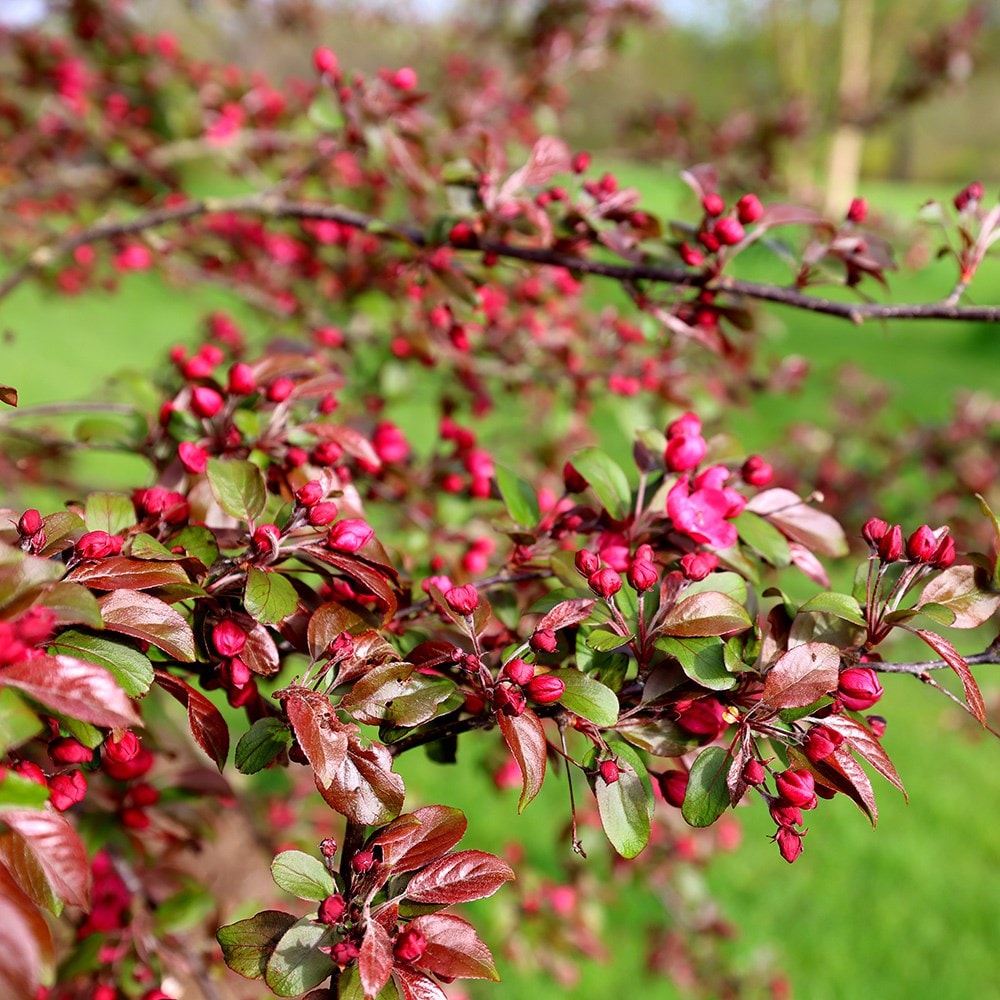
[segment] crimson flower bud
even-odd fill
[[[526,707],[526,696],[520,687],[513,687],[506,685],[499,685],[494,689],[493,702],[495,710],[509,716],[516,717],[522,715]]]
[[[782,798],[803,809],[815,808],[816,802],[814,775],[804,769],[797,770],[787,770],[777,775],[775,781],[777,791]]]
[[[77,542],[75,548],[77,556],[83,559],[102,559],[121,552],[123,539],[119,536],[110,534],[100,530],[95,530],[84,534]]]
[[[21,516],[18,522],[18,530],[21,536],[26,537],[31,537],[37,534],[43,528],[43,519],[37,509],[27,509]]]
[[[718,567],[720,559],[713,553],[701,552],[687,554],[681,558],[680,562],[683,573],[689,580],[697,582],[704,579]]]
[[[984,194],[984,189],[981,182],[976,181],[971,183],[961,190],[954,198],[953,203],[958,211],[963,211],[969,207],[973,206],[981,200]]]
[[[702,208],[706,214],[713,217],[721,215],[725,208],[725,203],[722,197],[715,192],[704,195],[701,201]]]
[[[749,193],[742,196],[736,203],[736,208],[739,221],[745,225],[751,224],[757,222],[764,215],[764,209],[758,197],[755,194]]]
[[[862,224],[866,221],[868,210],[868,204],[865,198],[858,197],[854,197],[850,204],[846,215],[847,221],[857,224]]]
[[[924,524],[917,528],[909,537],[906,542],[906,553],[911,561],[921,563],[928,563],[932,558],[938,546],[938,540],[933,531],[928,525]]]
[[[566,685],[563,680],[550,674],[535,675],[525,688],[527,696],[538,704],[549,704],[557,702],[564,694]]]
[[[607,784],[614,784],[619,780],[620,774],[620,769],[618,763],[612,759],[607,759],[600,762],[599,767],[599,773],[602,780]]]
[[[205,472],[209,455],[204,449],[191,442],[182,442],[178,447],[178,456],[185,470],[192,474],[200,474]]]
[[[754,757],[750,757],[745,763],[742,772],[742,776],[744,781],[751,785],[756,786],[763,784],[766,779],[766,771],[761,761]]]
[[[331,925],[337,923],[346,910],[346,902],[344,898],[340,893],[327,896],[320,904],[317,914],[317,920],[321,923]]]
[[[330,953],[333,962],[342,967],[357,959],[360,953],[358,946],[353,941],[340,941],[332,946]]]
[[[574,557],[574,563],[577,570],[580,574],[588,578],[597,572],[600,567],[600,558],[594,553],[586,549],[582,549],[577,552]]]
[[[773,479],[773,467],[760,456],[754,455],[747,458],[741,468],[741,475],[745,482],[758,488],[766,485]]]
[[[743,240],[745,235],[745,231],[742,225],[737,219],[727,216],[718,220],[713,229],[713,233],[717,237],[721,244],[731,246],[737,244]]]
[[[839,676],[838,689],[838,695],[842,704],[848,709],[856,711],[862,711],[877,703],[883,693],[883,688],[875,671],[868,667],[852,667],[841,672]]]
[[[554,630],[546,628],[542,629],[536,629],[529,639],[529,646],[536,653],[551,653],[555,651],[558,645],[558,640]]]
[[[337,504],[332,501],[323,501],[315,504],[309,507],[307,518],[309,524],[314,527],[324,527],[330,524],[337,518],[339,511]]]
[[[903,543],[900,525],[893,525],[876,544],[876,550],[879,557],[883,562],[893,562],[901,559],[903,552]]]
[[[468,584],[460,586],[453,587],[444,594],[446,602],[453,613],[464,616],[469,616],[473,614],[478,606],[480,600],[478,591],[474,585]]]
[[[418,83],[418,77],[416,71],[410,67],[403,67],[394,72],[390,78],[391,85],[400,91],[407,92],[415,89]]]
[[[280,529],[274,524],[268,522],[257,527],[254,532],[252,538],[252,543],[255,549],[261,553],[276,553],[281,535]]]
[[[31,761],[20,761],[12,766],[12,770],[27,780],[42,786],[47,786],[47,779],[45,773],[38,765]]]
[[[349,553],[356,552],[369,542],[374,536],[374,530],[362,519],[345,519],[331,526],[326,543],[331,548],[338,551]]]
[[[503,674],[515,683],[523,686],[529,683],[534,676],[535,670],[533,665],[519,657],[513,659],[506,664],[503,669]]]
[[[339,79],[340,73],[339,62],[337,57],[333,50],[327,47],[317,47],[313,53],[313,63],[314,67],[318,73],[328,75],[335,81]]]
[[[14,630],[21,641],[26,645],[30,646],[40,644],[49,638],[55,629],[57,622],[57,616],[52,609],[35,605],[26,611],[14,622]]]
[[[800,807],[781,798],[776,798],[769,803],[769,811],[773,820],[781,827],[789,827],[803,824],[802,812]]]
[[[257,385],[256,378],[251,367],[244,363],[238,362],[233,364],[229,371],[227,388],[228,392],[234,395],[248,395],[256,391]]]
[[[298,489],[295,494],[297,500],[303,507],[310,507],[320,502],[326,496],[326,491],[321,482],[317,480],[311,480]]]
[[[666,437],[671,438],[680,436],[693,437],[701,436],[702,426],[701,420],[695,413],[688,411],[677,418],[668,425],[666,429]]]
[[[568,460],[564,465],[562,473],[564,486],[565,491],[570,494],[576,494],[581,493],[587,488],[588,482],[575,468]]]
[[[658,779],[659,788],[665,800],[669,805],[679,808],[683,805],[689,778],[687,771],[669,770],[660,775]]]
[[[108,775],[117,780],[124,781],[132,780],[145,774],[150,770],[154,762],[153,754],[147,749],[140,747],[138,751],[133,758],[120,761],[114,759],[105,753],[102,763],[102,768]]]
[[[805,754],[810,761],[815,762],[826,759],[843,743],[844,738],[842,734],[824,726],[814,726],[808,733],[803,746]]]
[[[627,578],[631,587],[639,593],[643,593],[655,587],[659,580],[659,576],[656,567],[651,561],[643,560],[637,558],[630,562],[627,569]]]
[[[93,751],[72,737],[60,737],[49,742],[48,747],[49,756],[56,765],[63,765],[87,763],[93,761]]]
[[[588,169],[591,161],[591,157],[589,153],[585,152],[578,152],[573,157],[571,163],[571,169],[576,174],[582,174]]]
[[[272,402],[279,403],[286,401],[291,395],[295,388],[295,384],[292,379],[285,377],[278,378],[268,387],[266,395],[268,400]]]
[[[334,838],[325,838],[320,844],[320,851],[323,857],[328,860],[334,857],[338,848],[338,844]]]
[[[212,634],[212,642],[219,655],[227,658],[237,656],[243,651],[247,640],[246,632],[233,619],[223,619],[214,626]]]
[[[866,717],[870,730],[877,739],[881,739],[885,732],[887,727],[887,723],[885,718],[877,715],[871,715]]]
[[[224,681],[226,681],[230,687],[238,690],[244,688],[251,678],[251,673],[247,664],[240,657],[233,657],[222,665],[221,671]]]
[[[102,753],[103,759],[118,763],[126,763],[136,758],[141,750],[139,738],[131,730],[126,730],[118,741],[109,735],[105,741]]]
[[[370,870],[375,864],[374,852],[370,849],[363,849],[355,854],[351,860],[351,867],[355,873],[362,874]]]
[[[588,579],[588,584],[591,590],[600,597],[607,600],[620,590],[622,586],[622,581],[620,575],[612,569],[604,569],[593,573]]]
[[[955,561],[956,555],[956,548],[954,540],[950,535],[945,535],[938,544],[930,560],[930,565],[937,569],[944,569],[948,567]]]
[[[682,261],[689,266],[694,267],[700,267],[704,262],[704,254],[695,248],[691,247],[688,243],[683,242],[678,251]]]
[[[87,789],[87,782],[82,772],[78,771],[54,775],[48,782],[50,793],[50,802],[56,810],[63,812],[79,802],[85,797]]]
[[[694,735],[716,738],[723,726],[724,707],[717,699],[710,697],[704,697],[693,701],[681,708],[678,704],[678,724],[688,732]]]
[[[206,419],[210,419],[220,412],[224,405],[223,397],[214,389],[204,386],[195,386],[191,392],[191,407],[195,415]]]
[[[720,246],[720,242],[717,236],[711,232],[701,232],[698,238],[700,243],[709,253],[713,253],[717,252]]]
[[[400,961],[410,963],[418,961],[424,954],[427,944],[425,936],[416,927],[408,926],[399,933],[393,947],[393,954]]]
[[[873,548],[877,548],[878,544],[890,529],[890,525],[882,519],[873,517],[866,521],[861,531],[862,536],[869,545]]]
[[[774,840],[778,845],[781,857],[789,863],[793,863],[802,852],[802,834],[785,826],[781,826],[775,835]]]

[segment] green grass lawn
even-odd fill
[[[994,939],[1000,908],[992,888],[1000,856],[996,825],[1000,817],[1000,746],[976,733],[942,697],[907,678],[890,679],[883,709],[890,721],[885,741],[911,794],[910,806],[884,781],[878,789],[882,818],[875,834],[862,815],[844,800],[824,804],[810,819],[805,854],[790,868],[766,839],[774,829],[760,806],[744,809],[745,837],[740,851],[719,859],[708,877],[729,918],[743,929],[731,951],[749,966],[762,949],[771,950],[791,975],[796,996],[814,1000],[902,996],[943,1000],[998,996]],[[25,287],[0,306],[0,381],[18,386],[23,406],[98,395],[104,378],[122,368],[159,365],[169,344],[194,339],[197,318],[226,301],[215,292],[167,290],[149,277],[129,277],[116,296],[57,300]],[[794,352],[809,357],[814,371],[803,392],[794,398],[763,397],[738,418],[740,435],[750,448],[774,447],[791,421],[806,419],[822,424],[831,403],[834,369],[849,360],[891,382],[899,410],[922,420],[942,417],[958,389],[1000,390],[1000,328],[938,324],[851,327],[846,323],[777,311],[771,313],[766,351],[773,358]],[[516,817],[515,794],[494,794],[486,776],[409,764],[418,794],[431,801],[437,794],[467,809],[471,829],[465,845],[498,849],[523,831],[553,874],[563,859],[552,847],[551,834],[565,822],[565,789],[555,782],[522,817]],[[563,993],[534,974],[504,966],[505,987],[474,989],[476,996],[607,998],[626,990],[630,996],[669,998],[670,989],[644,975],[640,917],[657,913],[655,901],[623,900],[606,918],[605,931],[613,961],[605,968],[584,964],[582,981]],[[946,263],[927,275],[902,271],[891,278],[893,299],[925,301],[944,296],[952,279]],[[628,169],[623,179],[655,194],[652,205],[684,205],[689,215],[694,204],[675,181],[649,169]],[[872,204],[912,216],[922,196],[904,188],[871,189]],[[126,464],[101,467],[105,486],[134,482],[135,468]],[[1000,277],[993,267],[975,293],[979,301],[1000,301]],[[781,276],[760,253],[745,266],[747,277]],[[920,518],[921,496],[913,493],[913,521]],[[987,677],[985,686],[996,702],[1000,687]]]

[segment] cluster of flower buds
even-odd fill
[[[816,807],[818,800],[816,793],[815,781],[811,772],[805,769],[788,769],[775,776],[777,795],[769,800],[769,811],[778,828],[772,840],[777,843],[782,857],[791,864],[798,858],[802,850],[802,839],[807,831],[800,829],[804,824],[802,812]]]
[[[13,621],[0,620],[0,668],[38,655],[42,652],[38,647],[49,639],[57,624],[56,614],[50,609],[37,605],[30,608]]]
[[[565,692],[565,681],[551,674],[545,673],[536,673],[535,665],[516,656],[504,665],[499,679],[493,690],[493,704],[496,709],[507,715],[517,716],[522,714],[528,700],[540,705],[545,705],[557,703]]]
[[[891,525],[879,518],[870,518],[863,527],[861,534],[872,550],[884,564],[904,560],[914,564],[926,565],[934,569],[945,569],[955,561],[956,551],[954,540],[945,527],[935,530],[926,524],[918,527],[904,542],[901,525]]]
[[[31,554],[39,554],[44,548],[47,541],[43,518],[37,509],[27,509],[19,518],[17,525],[21,548]]]

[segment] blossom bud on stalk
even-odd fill
[[[505,715],[515,717],[522,715],[526,707],[526,696],[520,687],[513,687],[506,685],[499,685],[494,689],[493,700],[494,708]]]
[[[580,574],[588,578],[599,570],[601,560],[596,554],[586,549],[581,549],[575,554],[574,563],[577,570]]]
[[[503,674],[515,683],[523,686],[529,683],[534,676],[534,666],[521,658],[517,657],[508,662],[503,669]]]
[[[678,472],[688,471],[695,468],[704,458],[707,452],[707,442],[699,435],[676,435],[668,440],[664,454],[664,461],[669,471]]]
[[[878,702],[883,693],[883,688],[875,671],[868,667],[852,667],[840,672],[838,687],[838,695],[842,704],[848,709],[856,711],[863,711]]]
[[[58,765],[89,763],[93,760],[93,751],[72,737],[61,737],[53,740],[48,744],[48,753],[53,762]]]
[[[77,556],[82,559],[102,559],[112,555],[116,555],[121,552],[123,540],[120,536],[110,534],[100,530],[84,533],[77,542],[75,548]]]
[[[178,447],[178,457],[186,471],[192,474],[200,474],[206,471],[209,455],[205,450],[192,442],[182,442]]]
[[[778,793],[785,800],[803,809],[809,809],[814,808],[816,804],[815,785],[813,775],[805,769],[785,770],[776,776],[775,782]]]
[[[683,805],[689,778],[687,771],[669,770],[660,775],[658,780],[659,788],[666,802],[672,806],[679,808]]]
[[[622,588],[622,581],[620,575],[612,569],[604,569],[593,573],[588,579],[588,585],[593,592],[603,599],[609,599]]]
[[[786,826],[782,826],[775,835],[774,839],[778,846],[781,857],[789,863],[793,863],[802,852],[802,835]]]
[[[938,541],[932,529],[926,524],[917,528],[909,537],[906,542],[906,553],[911,561],[921,563],[928,563],[933,557],[938,545]]]
[[[620,769],[618,763],[612,759],[608,759],[600,762],[599,767],[599,773],[602,780],[607,784],[614,784],[620,779]]]
[[[332,526],[327,537],[327,545],[331,548],[341,552],[350,553],[356,552],[369,542],[374,537],[374,530],[362,519],[345,519]]]
[[[723,245],[731,246],[737,244],[743,240],[745,235],[745,231],[742,224],[736,219],[731,217],[725,217],[718,220],[714,226],[713,233]]]
[[[558,644],[558,640],[554,630],[545,628],[546,629],[536,629],[529,639],[529,646],[536,653],[553,653],[557,648]]]
[[[741,475],[744,481],[750,485],[760,487],[767,485],[773,478],[773,467],[759,455],[752,455],[746,459],[741,468]]]
[[[341,894],[338,893],[327,896],[320,904],[317,914],[317,918],[318,922],[329,925],[336,924],[340,919],[346,910],[346,902],[344,898]]]
[[[784,827],[799,826],[803,824],[802,812],[800,807],[781,798],[776,798],[769,803],[769,811],[772,818],[778,825]]]
[[[445,600],[451,610],[456,614],[464,616],[469,616],[473,614],[479,605],[480,599],[478,591],[474,585],[467,584],[461,586],[453,587],[444,594]]]
[[[810,761],[815,762],[826,759],[843,743],[844,739],[843,735],[824,726],[814,726],[809,732],[803,745],[804,753]]]
[[[416,962],[423,956],[427,946],[426,938],[418,929],[412,926],[408,926],[399,933],[393,947],[393,954],[400,961],[410,963]]]
[[[21,516],[18,522],[18,532],[24,537],[31,537],[37,534],[43,528],[43,519],[37,509],[27,509]]]
[[[311,480],[298,489],[295,494],[298,503],[305,507],[310,507],[318,503],[324,499],[326,492],[321,482],[317,480]]]
[[[937,569],[944,569],[950,566],[955,561],[956,555],[956,549],[954,540],[950,535],[946,535],[941,539],[930,560],[930,565]]]
[[[766,779],[766,771],[762,763],[756,758],[751,757],[744,765],[742,773],[743,780],[749,784],[755,786],[762,784]]]
[[[351,860],[351,867],[355,873],[362,874],[370,870],[375,864],[374,852],[370,849],[365,849],[356,853]]]
[[[725,203],[723,199],[719,194],[713,192],[703,196],[701,201],[702,207],[706,214],[713,217],[721,215],[725,208]]]
[[[245,630],[231,619],[223,619],[214,626],[212,634],[213,645],[220,656],[227,657],[237,656],[243,651],[247,638]]]
[[[670,438],[681,436],[696,437],[701,435],[702,425],[700,418],[693,412],[688,411],[670,423],[666,429],[666,436]]]
[[[241,362],[232,365],[229,371],[227,387],[227,391],[234,395],[248,395],[256,391],[257,385],[256,378],[250,366]]]
[[[314,527],[324,527],[332,523],[337,518],[339,511],[337,504],[332,501],[325,501],[314,504],[308,508],[307,520],[310,525]]]
[[[191,390],[191,407],[195,415],[205,419],[209,419],[215,416],[222,410],[224,403],[223,397],[214,389],[204,386],[197,386]]]
[[[570,494],[578,494],[583,492],[588,486],[588,482],[575,468],[568,460],[564,465],[562,472],[564,487],[565,491]]]
[[[878,544],[890,529],[890,525],[882,519],[872,517],[864,525],[861,532],[862,536],[865,540],[873,549],[877,549]]]
[[[136,758],[141,750],[139,738],[132,732],[127,729],[117,741],[113,736],[108,736],[103,746],[102,755],[103,759],[115,763],[126,763]]]
[[[705,552],[687,553],[680,561],[682,570],[686,578],[695,582],[703,580],[719,566],[719,558],[713,553]]]
[[[758,197],[754,193],[749,193],[744,195],[737,201],[736,205],[737,215],[740,222],[746,225],[757,222],[764,215],[764,209]]]
[[[658,582],[659,576],[655,564],[651,561],[636,558],[629,563],[627,571],[627,578],[631,587],[639,593],[643,593],[655,587]]]
[[[55,809],[60,812],[66,811],[85,797],[87,789],[86,779],[80,770],[67,773],[54,775],[48,782],[50,793],[50,802]]]
[[[559,701],[565,692],[565,682],[561,679],[552,675],[545,674],[534,676],[524,689],[530,699],[540,704],[550,704]]]
[[[879,557],[883,562],[892,562],[900,560],[903,554],[903,541],[900,525],[894,525],[879,539],[876,545],[876,550]]]
[[[866,199],[859,197],[854,197],[851,202],[846,215],[847,221],[857,224],[862,224],[866,221],[868,210],[868,205]]]

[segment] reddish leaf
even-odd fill
[[[113,591],[100,599],[101,612],[107,629],[151,643],[181,662],[193,662],[196,658],[194,636],[190,626],[181,614],[165,602],[151,595],[136,590],[123,589]]]
[[[262,624],[256,623],[247,633],[246,643],[241,653],[240,657],[250,670],[257,675],[268,677],[276,673],[280,667],[280,657],[276,644],[269,631]]]
[[[399,662],[399,653],[376,631],[369,629],[353,636],[354,649],[351,655],[339,663],[337,670],[336,684],[340,686],[354,681],[365,676],[377,665]]]
[[[0,385],[0,402],[13,407],[17,407],[18,403],[18,392],[16,388],[6,385]]]
[[[321,659],[330,645],[343,632],[351,632],[368,627],[363,619],[339,602],[332,601],[322,605],[314,611],[309,620],[307,636],[310,654],[315,659]]]
[[[597,601],[587,598],[574,598],[560,602],[541,618],[536,626],[536,630],[549,629],[556,631],[583,622],[589,617]]]
[[[562,139],[550,136],[542,136],[534,144],[527,163],[513,172],[503,184],[497,195],[496,204],[501,205],[509,201],[523,189],[542,186],[548,183],[556,173],[569,171],[571,167],[571,159],[568,147]]]
[[[829,643],[811,642],[794,647],[780,657],[766,674],[762,702],[774,710],[807,706],[837,688],[840,662],[840,651]]]
[[[828,224],[824,216],[813,209],[798,205],[777,203],[767,205],[762,216],[757,223],[758,229],[798,224],[815,225]]]
[[[163,670],[156,670],[156,683],[187,708],[189,728],[196,742],[222,770],[228,757],[230,738],[228,726],[223,716],[211,701],[184,681]]]
[[[982,725],[986,726],[986,709],[982,694],[966,661],[948,641],[935,633],[920,629],[911,629],[917,635],[929,646],[952,668],[962,681],[966,699],[968,710]]]
[[[299,744],[312,766],[316,780],[323,788],[330,787],[347,754],[347,733],[333,714],[329,699],[307,688],[293,686],[280,693],[290,722]]]
[[[789,538],[800,543],[816,553],[833,557],[846,555],[848,548],[842,527],[833,517],[813,508],[795,493],[782,487],[763,491],[750,499],[746,509],[765,517]]]
[[[366,996],[376,997],[389,980],[394,962],[392,943],[386,930],[380,923],[370,919],[367,925],[362,943],[358,960],[359,971]]]
[[[113,591],[121,589],[140,591],[173,584],[190,584],[189,576],[177,562],[136,559],[121,555],[83,563],[72,570],[64,579],[68,581],[84,584],[95,590]]]
[[[53,893],[66,904],[85,908],[89,908],[90,890],[90,867],[84,846],[77,833],[63,815],[50,808],[40,810],[16,809],[0,810],[0,818],[24,843],[34,856]]]
[[[987,621],[1000,606],[1000,594],[983,592],[975,583],[976,568],[970,565],[951,566],[928,583],[921,594],[917,607],[932,603],[944,605],[956,616],[949,626],[961,629],[975,628]]]
[[[714,591],[707,591],[695,594],[682,600],[671,609],[664,619],[661,629],[664,635],[691,637],[703,637],[720,635],[749,628],[752,622],[745,608],[733,598],[726,594]]]
[[[877,824],[878,813],[873,789],[865,771],[854,758],[845,744],[836,749],[829,757],[809,765],[809,769],[826,785],[841,792],[851,798],[868,817],[873,827]]]
[[[362,677],[356,680],[348,694],[341,700],[339,707],[349,713],[358,722],[375,725],[385,721],[398,726],[415,727],[434,717],[440,704],[448,699],[455,690],[455,684],[448,678],[429,676],[416,670],[412,664],[399,661],[376,666]]]
[[[400,991],[401,1000],[448,1000],[447,996],[433,980],[421,974],[403,967],[396,967],[393,972],[393,978]]]
[[[398,603],[390,578],[385,571],[377,568],[355,555],[338,552],[321,545],[303,546],[301,552],[337,568],[352,581],[360,584],[362,588],[376,596],[383,606],[383,622],[389,621],[397,611]]]
[[[463,837],[467,827],[467,821],[460,809],[440,805],[430,805],[400,817],[378,832],[370,843],[382,846],[384,863],[392,867],[395,872],[404,872],[421,868],[443,855],[457,844]]]
[[[531,709],[527,709],[519,716],[510,716],[501,712],[497,714],[497,721],[504,739],[520,768],[522,776],[522,792],[519,800],[518,811],[522,811],[538,793],[544,780],[546,766],[547,742],[541,721]]]
[[[37,906],[45,908],[57,916],[62,912],[63,902],[54,892],[37,858],[22,837],[12,832],[0,834],[0,865],[6,868],[21,889]]]
[[[792,563],[806,576],[814,582],[825,588],[830,588],[830,580],[825,568],[812,551],[797,542],[789,542],[789,552]]]
[[[867,727],[847,716],[829,716],[822,721],[825,726],[842,734],[850,748],[864,758],[882,775],[903,793],[904,797],[908,801],[907,793],[895,767],[879,741]]]
[[[418,872],[410,881],[405,892],[406,898],[416,902],[453,904],[472,901],[493,895],[505,882],[515,877],[510,865],[493,855],[479,850],[466,850],[447,855],[428,865]]]
[[[141,724],[141,719],[131,701],[109,672],[103,667],[91,662],[64,655],[52,656],[41,656],[10,665],[0,675],[0,684],[16,688],[44,706],[70,718],[109,728],[124,728]]]
[[[367,465],[378,471],[382,466],[382,462],[370,441],[362,434],[354,428],[340,424],[310,423],[303,426],[305,430],[324,440],[334,441],[348,454],[363,461]]]
[[[35,1000],[42,974],[54,965],[54,954],[50,931],[39,910],[21,890],[6,869],[0,864],[0,995],[6,1000]]]
[[[445,913],[434,913],[418,917],[409,924],[424,935],[427,945],[425,952],[419,960],[413,963],[416,968],[442,977],[487,979],[498,982],[499,977],[491,952],[478,936],[471,924],[459,917]]]

